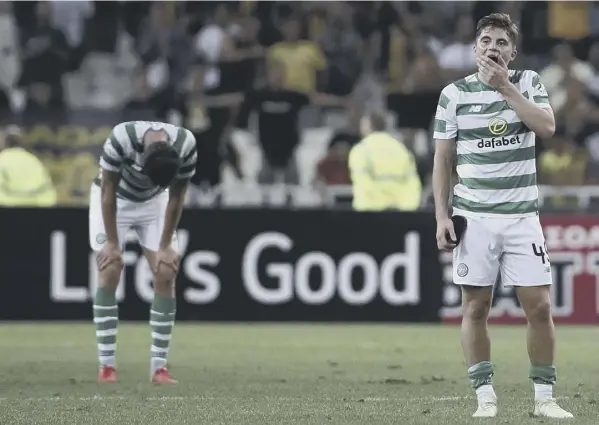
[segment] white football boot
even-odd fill
[[[490,395],[479,397],[478,402],[478,408],[472,417],[496,417],[498,409],[497,408],[497,398]]]
[[[574,418],[574,416],[569,412],[561,408],[556,402],[555,398],[543,398],[535,400],[534,416],[539,417],[545,417],[550,418],[563,419]]]

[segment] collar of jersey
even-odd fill
[[[485,87],[489,88],[493,90],[497,90],[495,88],[483,82],[479,77],[477,72],[476,74],[475,72],[475,77],[479,83]]]

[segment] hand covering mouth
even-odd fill
[[[497,63],[498,63],[498,59],[499,55],[496,53],[491,53],[487,55],[488,58],[489,56],[489,58]]]

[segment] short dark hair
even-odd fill
[[[180,167],[180,159],[176,150],[166,141],[157,141],[148,145],[144,152],[146,156],[144,166],[144,170],[153,183],[159,186],[164,187],[168,186],[176,176]]]
[[[373,111],[368,114],[368,118],[370,122],[371,129],[374,131],[385,131],[387,128],[387,117],[384,111]]]
[[[477,24],[476,31],[476,38],[478,38],[483,30],[489,27],[493,27],[505,30],[512,43],[512,44],[516,45],[518,41],[519,31],[518,26],[513,22],[508,14],[502,13],[492,13],[480,19]]]

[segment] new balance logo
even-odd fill
[[[482,110],[482,105],[471,105],[468,112],[471,113],[480,113]]]

